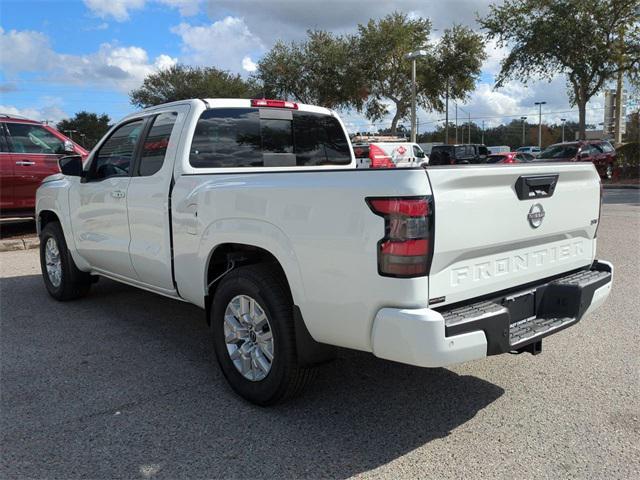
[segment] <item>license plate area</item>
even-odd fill
[[[528,319],[536,317],[536,292],[534,291],[527,292],[505,298],[502,303],[509,311],[511,324],[513,324]]]

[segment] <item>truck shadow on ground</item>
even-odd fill
[[[446,369],[422,369],[380,360],[364,352],[341,351],[337,360],[320,368],[316,380],[302,397],[274,408],[261,408],[246,403],[232,393],[216,365],[202,310],[102,279],[85,300],[57,304],[47,296],[38,275],[2,279],[2,423],[3,477],[113,478],[134,476],[171,478],[234,477],[249,478],[280,477],[343,478],[380,467],[436,439],[443,439],[505,393],[500,387],[475,377],[459,375]],[[29,302],[20,301],[20,292],[31,291]]]

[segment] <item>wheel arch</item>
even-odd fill
[[[226,274],[239,266],[261,264],[268,264],[280,275],[287,288],[293,308],[292,314],[296,341],[296,350],[299,364],[304,367],[320,364],[332,360],[337,356],[335,347],[315,341],[309,332],[304,320],[299,306],[295,301],[290,282],[283,266],[276,256],[266,249],[255,245],[229,242],[217,245],[211,252],[208,259],[206,268],[207,276],[205,303],[206,321],[210,325],[212,302],[216,289]]]

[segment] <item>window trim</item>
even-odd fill
[[[1,153],[6,153],[16,155],[45,155],[49,156],[60,157],[65,155],[65,153],[47,153],[25,152],[19,152],[13,151],[14,146],[11,133],[7,124],[11,123],[17,125],[25,125],[33,127],[37,127],[41,128],[46,132],[54,137],[58,140],[64,145],[64,141],[56,136],[52,133],[47,130],[43,125],[39,124],[23,122],[13,121],[10,120],[2,122],[4,130],[7,152],[0,152]]]
[[[149,116],[144,116],[142,117],[130,118],[114,127],[108,135],[100,143],[96,150],[92,153],[91,158],[84,175],[81,179],[81,183],[93,183],[100,182],[112,178],[131,178],[133,175],[133,171],[132,167],[137,164],[137,158],[139,154],[141,143],[140,141],[146,130]],[[103,178],[91,178],[91,174],[94,172],[94,168],[96,164],[99,153],[104,146],[120,128],[132,123],[138,122],[139,121],[143,121],[141,133],[137,140],[133,152],[128,175],[121,174],[113,175]]]

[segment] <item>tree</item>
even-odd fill
[[[262,82],[267,95],[321,105],[330,108],[351,108],[364,113],[369,120],[376,122],[389,115],[391,105],[395,108],[390,130],[395,136],[400,121],[408,117],[411,105],[411,62],[405,55],[418,49],[427,50],[427,56],[417,60],[417,104],[424,108],[442,112],[448,80],[450,98],[461,100],[474,88],[485,56],[481,36],[466,27],[456,26],[445,31],[441,42],[429,45],[430,21],[422,18],[410,18],[404,14],[395,12],[377,21],[371,20],[365,25],[359,25],[357,35],[336,36],[322,30],[308,31],[308,38],[302,43],[277,43],[259,63],[256,78]]]
[[[109,128],[110,119],[107,114],[99,114],[82,111],[75,114],[73,118],[61,120],[56,126],[57,130],[64,133],[66,131],[75,131],[72,133],[74,140],[90,150],[102,138]]]
[[[357,66],[356,39],[352,36],[337,36],[322,30],[309,30],[307,40],[299,43],[289,43],[277,42],[271,50],[259,61],[255,78],[261,82],[267,97],[289,99],[304,103],[321,105],[330,108],[360,107],[367,93],[363,77]]]
[[[557,74],[566,74],[571,102],[578,106],[580,138],[585,138],[586,104],[595,95],[600,92],[606,82],[615,78],[619,71],[626,72],[634,78],[640,73],[640,11],[638,0],[506,0],[498,6],[492,5],[487,16],[478,20],[491,39],[496,39],[499,47],[511,46],[510,52],[502,62],[495,86],[501,87],[507,80],[514,79],[526,82],[532,79],[545,78],[550,80]]]
[[[133,105],[143,108],[173,101],[195,98],[208,98],[212,97],[231,98],[254,98],[262,95],[259,87],[252,79],[244,80],[240,75],[231,73],[212,67],[196,67],[181,65],[176,65],[149,75],[145,78],[141,87],[130,92],[130,100]]]

